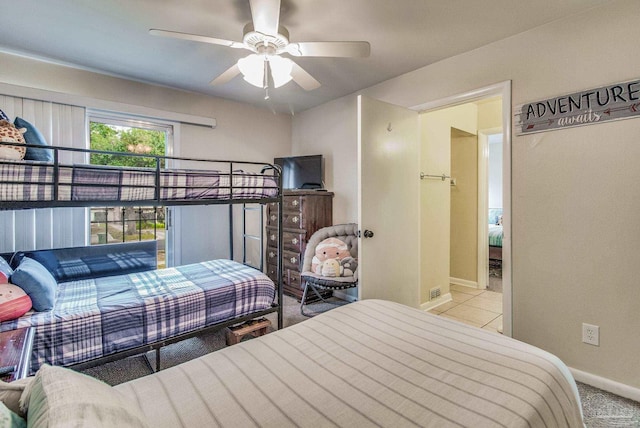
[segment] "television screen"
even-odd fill
[[[278,158],[274,158],[274,163],[282,168],[283,189],[323,189],[323,159],[322,155],[312,155],[310,156],[302,156]]]

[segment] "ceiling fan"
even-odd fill
[[[249,50],[253,53],[242,59],[209,83],[213,85],[226,83],[239,74],[243,75],[244,79],[252,85],[266,89],[268,100],[269,75],[273,82],[273,86],[277,88],[292,80],[308,91],[318,88],[321,84],[301,67],[290,59],[280,55],[287,54],[296,57],[368,57],[370,53],[370,44],[365,41],[303,42],[289,42],[289,32],[279,24],[281,0],[250,0],[252,22],[245,25],[242,42],[232,41],[199,35],[158,29],[150,29],[149,34],[226,46],[232,48]]]

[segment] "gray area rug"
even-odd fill
[[[153,373],[156,359],[155,350],[150,352],[82,370],[82,372],[104,381],[112,386]],[[166,346],[160,350],[161,368],[168,368],[226,347],[226,339],[225,330],[206,334]],[[307,319],[308,318],[300,314],[300,303],[292,297],[285,296],[283,309],[284,328]],[[347,303],[342,300],[332,298],[328,300],[334,304],[322,303],[313,303],[305,306],[305,313],[313,314],[322,312]],[[272,324],[270,331],[274,331],[277,324],[277,313],[266,315]],[[252,336],[248,335],[242,340],[250,340]]]
[[[640,427],[640,403],[617,396],[582,383],[577,383],[581,398],[586,428],[625,427]],[[138,378],[152,373],[155,366],[155,352],[150,352],[144,355],[135,356],[83,370],[87,374],[102,380],[109,384],[114,385]],[[220,349],[226,346],[225,332],[223,330],[169,345],[161,349],[161,368],[167,368]],[[284,326],[286,327],[302,321],[307,318],[301,315],[299,309],[299,304],[295,299],[285,296],[284,303]],[[307,306],[309,312],[328,310],[336,306],[323,303],[315,303]],[[276,326],[276,314],[271,314],[267,317],[271,320],[272,326]],[[345,304],[347,303],[336,299],[332,299],[335,303]],[[250,340],[250,335],[243,340]]]

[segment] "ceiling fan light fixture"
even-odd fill
[[[238,61],[238,67],[243,76],[244,80],[252,85],[260,88],[264,88],[264,55],[252,54],[244,58],[243,58]]]
[[[290,59],[281,57],[276,55],[273,55],[268,57],[271,74],[274,83],[274,87],[278,88],[282,86],[292,80],[292,75],[293,63]]]
[[[238,61],[238,67],[243,76],[244,80],[254,86],[261,88],[266,87],[265,75],[266,69],[266,62],[268,61],[271,74],[275,88],[282,86],[292,80],[292,76],[293,62],[287,58],[283,58],[277,55],[252,54]]]

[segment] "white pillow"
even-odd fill
[[[21,398],[21,404],[28,404],[27,413],[27,422],[29,427],[118,427],[147,427],[144,417],[140,409],[119,392],[108,385],[94,378],[63,367],[50,366],[45,364],[38,370],[33,381],[24,392]]]

